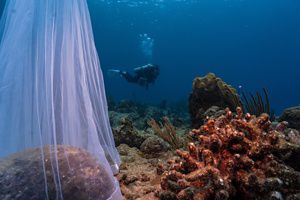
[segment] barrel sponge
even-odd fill
[[[213,106],[217,106],[223,108],[229,107],[230,109],[234,110],[236,107],[241,106],[241,101],[239,96],[235,88],[225,82],[214,74],[210,73],[203,77],[196,77],[193,82],[193,89],[190,95],[189,100],[189,108],[191,116],[192,124],[195,126],[202,125],[198,122],[203,123],[203,113],[208,109]]]

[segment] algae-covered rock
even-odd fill
[[[203,115],[207,109],[213,106],[217,106],[224,109],[228,107],[234,111],[236,107],[241,105],[240,98],[235,89],[231,86],[227,84],[220,78],[216,77],[214,73],[210,73],[203,77],[198,77],[194,79],[193,84],[193,90],[189,98],[189,109],[191,117],[192,124],[194,127],[198,127],[203,124]]]
[[[53,170],[51,163],[56,167],[56,162],[52,159],[55,154],[53,147],[48,146],[43,148],[44,158],[42,158],[42,153],[40,148],[30,149],[10,156],[4,159],[0,160],[0,199],[3,200],[37,200],[46,199],[46,189],[47,187],[49,199],[56,199],[56,195],[57,188],[54,182],[54,177],[57,181],[57,176],[53,176]],[[77,148],[65,146],[57,146],[57,162],[59,169],[61,188],[64,200],[88,200],[92,199],[103,200],[108,198],[115,190],[114,179],[108,174],[106,169],[99,163],[97,159],[90,155],[87,151]],[[43,161],[44,159],[47,182],[45,186],[45,180],[43,166]]]
[[[118,146],[121,144],[126,144],[131,147],[141,148],[140,147],[141,145],[149,136],[150,135],[142,134],[134,127],[132,122],[127,118],[126,117],[121,119],[121,124],[117,128],[113,128],[113,133],[116,145]]]
[[[292,128],[296,129],[300,131],[300,106],[296,107],[287,108],[282,115],[279,120],[280,121],[286,121],[290,124],[287,125],[291,128]]]
[[[148,138],[142,143],[140,149],[143,153],[152,155],[154,156],[162,152],[167,150],[167,146],[166,145],[161,139],[156,136],[152,136]]]

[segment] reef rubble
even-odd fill
[[[167,151],[154,158],[146,158],[143,153],[138,149],[134,147],[130,147],[125,144],[123,144],[118,147],[118,151],[120,152],[122,163],[120,167],[120,172],[117,176],[120,183],[121,191],[123,195],[123,200],[159,200],[157,194],[160,189],[160,181],[161,175],[158,175],[157,170],[157,166],[164,162],[174,155],[174,151]]]

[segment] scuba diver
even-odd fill
[[[134,70],[134,74],[130,74],[129,72],[125,71],[110,69],[112,70],[108,70],[109,74],[118,74],[126,80],[127,82],[137,84],[148,89],[149,85],[150,84],[154,83],[158,76],[160,71],[159,70],[159,66],[157,65],[151,64],[147,64],[147,65],[140,67],[135,68]]]

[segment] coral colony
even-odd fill
[[[267,114],[263,114],[258,117],[248,114],[243,114],[242,109],[238,107],[235,115],[228,109],[226,109],[226,114],[215,119],[209,119],[201,128],[192,130],[191,134],[195,141],[188,144],[188,151],[178,150],[176,152],[179,157],[169,161],[169,165],[162,179],[161,186],[163,190],[160,195],[160,199],[216,199],[220,200],[229,199],[257,199],[257,197],[271,199],[283,199],[283,195],[286,196],[300,192],[300,187],[299,172],[295,171],[278,160],[274,155],[286,151],[287,142],[283,140],[283,133],[275,129],[271,128],[271,123]]]

